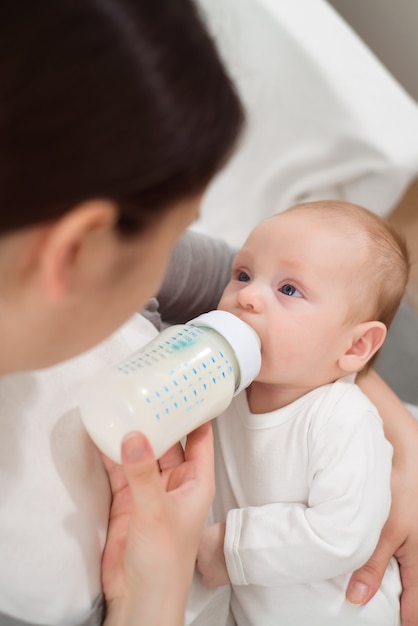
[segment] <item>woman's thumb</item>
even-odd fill
[[[125,475],[131,489],[134,506],[145,506],[149,507],[153,505],[162,490],[158,467],[150,444],[146,437],[140,432],[132,432],[124,437],[122,444],[122,464]]]
[[[368,602],[376,593],[380,586],[391,556],[387,557],[386,554],[375,552],[366,564],[352,574],[346,593],[347,601],[354,605],[362,605]]]

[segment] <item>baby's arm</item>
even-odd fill
[[[378,589],[390,558],[394,553],[400,564],[403,588],[401,603],[402,623],[406,626],[418,626],[418,438],[418,424],[410,413],[396,395],[373,370],[366,375],[360,376],[357,381],[359,385],[377,407],[382,417],[386,436],[391,442],[394,448],[392,480],[392,504],[390,516],[382,532],[377,548],[368,562],[352,576],[347,595],[350,601],[356,604],[362,604],[368,601]]]

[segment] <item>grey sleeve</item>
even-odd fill
[[[179,240],[173,252],[170,263],[161,288],[157,296],[159,307],[159,312],[163,321],[169,323],[183,323],[200,314],[216,308],[225,286],[230,279],[231,265],[236,251],[222,240],[213,238],[204,234],[188,230]]]

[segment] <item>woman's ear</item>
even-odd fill
[[[338,364],[343,371],[350,373],[360,371],[380,348],[384,342],[387,332],[386,326],[382,322],[376,321],[359,323],[355,327],[350,346],[338,360]]]
[[[90,274],[91,268],[83,266],[83,262],[86,266],[90,257],[86,252],[86,248],[93,246],[98,235],[109,240],[118,216],[117,206],[112,202],[107,200],[91,200],[77,206],[52,223],[43,242],[41,257],[42,282],[47,296],[50,301],[57,301],[69,293],[72,289],[77,288],[77,281],[81,279],[84,273]],[[101,259],[104,267],[107,261],[105,253]]]

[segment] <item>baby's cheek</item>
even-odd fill
[[[268,355],[262,352],[261,368],[255,380],[261,382],[265,381],[266,382],[271,382],[272,376],[274,379],[274,373],[276,368],[275,363],[271,361],[268,357]]]
[[[231,308],[230,303],[231,299],[228,292],[226,287],[223,293],[217,307],[218,310],[222,310],[227,312],[231,312]]]

